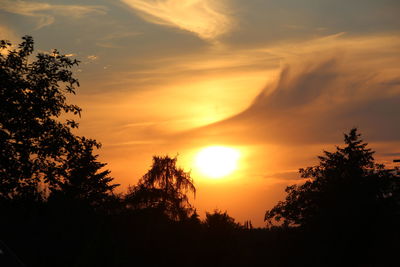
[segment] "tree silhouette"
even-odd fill
[[[392,171],[384,169],[384,165],[374,164],[373,153],[361,139],[356,129],[352,129],[349,134],[344,134],[345,148],[337,147],[335,152],[324,151],[324,156],[319,156],[319,165],[299,170],[302,177],[310,180],[300,185],[293,185],[286,188],[287,195],[286,200],[279,203],[265,214],[265,219],[270,225],[277,221],[283,220],[283,224],[287,226],[329,226],[334,227],[371,224],[377,223],[381,220],[398,218],[400,214],[400,176]]]
[[[19,199],[38,200],[47,197],[43,190],[58,191],[65,188],[67,184],[79,187],[90,181],[91,185],[98,187],[85,191],[90,194],[94,191],[99,190],[103,192],[111,190],[114,186],[109,185],[112,179],[104,177],[109,173],[103,173],[96,177],[94,169],[105,166],[95,162],[96,156],[91,155],[93,148],[100,146],[96,141],[75,136],[71,131],[79,126],[74,120],[68,119],[63,122],[59,121],[60,116],[67,113],[80,115],[81,110],[78,106],[67,103],[66,94],[75,94],[75,90],[79,85],[78,80],[74,78],[71,68],[78,65],[78,61],[69,58],[55,50],[50,53],[39,53],[35,60],[31,58],[34,48],[34,42],[31,36],[25,36],[17,49],[11,49],[11,43],[4,41],[0,41],[0,166],[0,199],[7,200]],[[92,169],[79,177],[86,177],[88,181],[77,184],[76,180],[77,164],[87,164],[86,168]]]
[[[241,229],[243,228],[240,224],[235,222],[235,219],[228,215],[226,211],[224,212],[219,211],[221,210],[214,210],[214,212],[212,213],[206,212],[206,218],[204,222],[205,226],[210,230],[217,233],[224,233],[231,232],[235,230]]]
[[[61,197],[69,201],[74,200],[96,207],[101,206],[105,201],[109,199],[110,194],[117,185],[118,184],[109,184],[114,179],[109,176],[110,172],[109,170],[102,170],[106,164],[97,161],[98,155],[93,155],[93,150],[101,146],[94,140],[80,137],[75,140],[73,153],[68,154],[63,169],[65,170],[64,179],[58,181],[58,186],[56,190],[53,190],[53,197],[57,198]]]
[[[177,157],[172,158],[168,156],[160,157],[154,155],[152,167],[139,181],[137,185],[129,188],[129,192],[126,196],[126,201],[131,208],[138,209],[150,209],[159,210],[173,220],[181,220],[186,219],[193,214],[194,210],[192,206],[190,205],[187,193],[191,192],[195,194],[196,190],[189,172],[185,172],[183,169],[176,166]]]

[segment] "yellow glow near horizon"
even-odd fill
[[[239,150],[233,148],[221,146],[211,146],[203,149],[197,153],[196,158],[196,166],[202,174],[208,177],[213,178],[220,178],[226,176],[230,174],[237,169],[237,162],[240,156]]]

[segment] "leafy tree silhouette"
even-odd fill
[[[324,155],[319,157],[319,165],[299,170],[302,178],[310,179],[303,184],[290,186],[286,188],[287,195],[285,200],[280,202],[265,214],[265,220],[270,226],[277,222],[283,221],[282,225],[288,232],[290,226],[298,229],[297,235],[305,234],[298,240],[302,240],[299,247],[313,247],[313,253],[309,254],[305,249],[302,254],[298,249],[297,254],[306,259],[302,261],[320,266],[337,266],[343,264],[344,259],[350,266],[391,266],[395,253],[398,249],[398,239],[400,235],[398,228],[400,221],[400,176],[398,171],[385,169],[383,165],[374,163],[373,152],[361,138],[356,129],[352,129],[349,133],[344,135],[345,147],[337,147],[335,152],[324,151]]]
[[[11,49],[11,43],[7,41],[0,41],[0,81],[1,85],[0,94],[0,199],[7,200],[25,199],[30,200],[42,200],[47,197],[45,191],[50,188],[50,193],[63,189],[71,191],[73,187],[81,193],[86,192],[84,198],[92,196],[95,191],[104,193],[112,190],[115,185],[109,185],[112,179],[108,177],[108,171],[96,174],[96,171],[105,165],[95,161],[97,156],[92,156],[93,148],[101,146],[94,140],[88,139],[75,136],[71,131],[79,126],[74,120],[68,119],[64,122],[59,121],[59,117],[67,112],[80,116],[81,110],[78,106],[67,103],[66,94],[75,94],[75,90],[79,85],[78,80],[74,78],[71,68],[78,65],[78,61],[69,58],[55,50],[48,54],[40,53],[36,56],[36,61],[31,58],[34,48],[34,42],[32,37],[26,35],[17,49]],[[89,184],[97,187],[88,189]],[[79,164],[86,170],[80,169]],[[95,197],[97,202],[99,194]],[[86,171],[77,175],[81,171]]]
[[[335,152],[324,151],[325,156],[319,156],[320,163],[316,166],[300,169],[301,177],[311,179],[301,185],[293,185],[286,188],[287,195],[286,200],[279,203],[265,214],[265,220],[270,224],[277,221],[283,220],[283,224],[287,226],[295,226],[314,225],[324,223],[338,226],[344,223],[358,223],[381,219],[377,214],[388,216],[398,215],[400,210],[399,194],[400,184],[399,176],[392,171],[384,169],[384,165],[374,164],[373,151],[367,147],[367,143],[363,143],[356,129],[352,129],[349,134],[344,134],[345,148],[338,147]]]
[[[128,206],[134,209],[147,209],[158,210],[173,220],[184,220],[189,218],[195,211],[189,202],[188,193],[192,192],[195,195],[196,190],[192,179],[189,172],[185,172],[182,168],[176,166],[177,157],[172,158],[168,156],[154,156],[152,167],[139,181],[137,185],[129,188],[128,193],[125,198]]]

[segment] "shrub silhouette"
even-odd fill
[[[230,217],[227,212],[223,212],[219,210],[214,210],[214,212],[212,213],[206,212],[206,217],[204,223],[207,229],[208,229],[214,232],[224,233],[227,232],[232,232],[236,230],[240,229],[243,227],[238,223],[236,223],[234,218]]]

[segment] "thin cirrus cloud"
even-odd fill
[[[174,27],[191,32],[206,40],[212,40],[231,30],[232,20],[227,14],[228,8],[222,1],[208,0],[154,0],[150,1],[142,0],[120,0],[124,3],[135,10],[147,21],[156,24]]]
[[[397,52],[400,44],[400,38],[391,36],[371,36],[356,38],[345,38],[342,33],[330,37],[297,46],[297,55],[284,48],[268,49],[269,52],[286,57],[285,63],[276,79],[260,92],[251,105],[242,112],[230,118],[216,123],[179,134],[175,138],[181,140],[195,140],[200,143],[204,140],[219,143],[223,142],[256,144],[277,143],[283,144],[328,143],[336,140],[337,136],[353,127],[358,127],[372,142],[399,142],[400,127],[397,122],[400,109],[399,56]]]
[[[52,24],[55,20],[56,15],[60,16],[64,16],[76,18],[80,18],[87,15],[92,14],[106,14],[106,9],[102,6],[67,5],[58,5],[40,2],[25,1],[17,0],[0,0],[0,9],[7,12],[24,16],[32,17],[37,19],[37,23],[36,28],[39,29]]]

